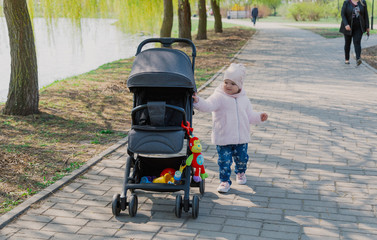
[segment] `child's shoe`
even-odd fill
[[[226,193],[230,190],[230,186],[229,182],[221,182],[218,188],[217,189],[218,192],[221,193]]]
[[[247,181],[247,179],[245,173],[238,173],[236,178],[236,182],[241,185],[245,185]]]

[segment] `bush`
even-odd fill
[[[271,13],[270,7],[269,9],[267,6],[261,5],[259,6],[258,7],[258,17],[260,18],[264,18],[270,15]]]
[[[287,4],[281,4],[278,8],[277,10],[278,14],[276,15],[283,17],[288,17],[289,15],[289,5]]]
[[[301,3],[296,3],[291,5],[288,10],[291,17],[297,21],[308,21],[306,20],[315,21],[319,21],[321,17],[324,17],[323,13],[326,8],[323,5],[311,2],[299,2]]]

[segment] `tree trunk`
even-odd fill
[[[189,0],[179,0],[178,4],[178,8],[179,28],[179,37],[182,38],[192,39],[191,34],[191,12]]]
[[[160,32],[160,37],[171,37],[172,28],[173,24],[173,5],[172,0],[164,0],[164,13],[163,20]]]
[[[199,21],[197,37],[196,39],[199,40],[207,39],[207,21],[206,4],[206,0],[199,0],[198,4],[199,12]]]
[[[215,32],[218,33],[222,33],[223,31],[222,27],[222,23],[220,11],[219,0],[211,0],[211,5],[213,12],[215,21],[214,24]]]
[[[3,6],[9,34],[11,61],[11,72],[9,90],[6,104],[4,110],[4,114],[13,115],[27,115],[37,113],[39,113],[38,106],[39,102],[37,62],[33,31],[27,6],[26,0],[4,0]]]

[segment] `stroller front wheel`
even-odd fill
[[[195,195],[194,194],[192,201],[192,215],[193,219],[196,219],[198,217],[199,209],[199,197]]]
[[[119,216],[121,211],[120,196],[120,194],[116,194],[113,196],[112,205],[112,212],[114,216]]]
[[[138,199],[137,195],[133,194],[132,194],[130,198],[129,206],[128,210],[129,208],[129,215],[132,217],[136,216],[138,205]]]

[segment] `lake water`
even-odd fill
[[[40,88],[61,79],[90,71],[105,63],[124,58],[128,58],[135,55],[138,44],[149,36],[142,36],[126,34],[118,30],[113,24],[117,20],[107,19],[81,19],[81,30],[71,23],[70,19],[59,19],[52,27],[48,27],[44,19],[37,17],[34,21],[34,32],[37,55],[38,66],[39,84]],[[0,17],[0,102],[6,102],[10,79],[10,53],[8,33],[5,18]]]

